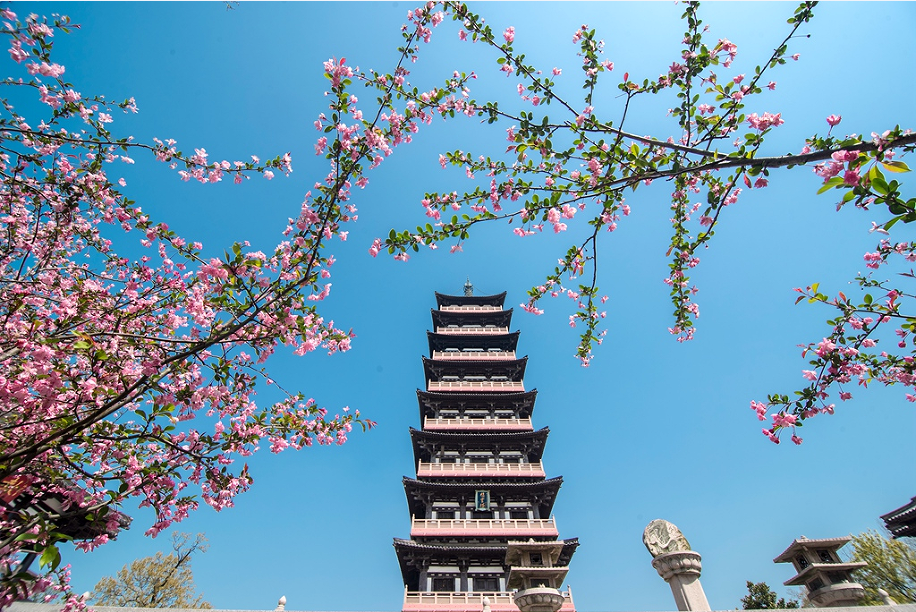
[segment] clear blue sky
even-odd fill
[[[424,252],[405,264],[366,255],[370,242],[391,228],[426,223],[420,201],[425,191],[463,189],[462,174],[438,168],[437,154],[458,148],[491,154],[504,149],[504,125],[490,127],[468,120],[432,125],[370,176],[370,186],[356,197],[361,215],[346,244],[335,245],[334,287],[323,313],[358,335],[351,352],[333,357],[279,355],[271,365],[278,381],[313,396],[327,407],[355,406],[380,424],[372,433],[354,434],[347,446],[255,457],[253,490],[222,514],[205,507],[178,528],[207,534],[212,549],[193,563],[198,587],[216,609],[272,608],[282,594],[294,610],[398,610],[403,589],[391,537],[407,537],[410,524],[400,478],[413,468],[407,427],[419,425],[415,389],[423,385],[421,360],[435,291],[458,292],[468,276],[481,293],[509,292],[522,353],[529,355],[526,384],[539,390],[534,422],[552,429],[544,459],[548,474],[566,479],[554,510],[562,537],[581,538],[568,578],[581,611],[674,609],[673,599],[641,543],[642,530],[651,519],[664,518],[678,525],[703,557],[703,584],[713,609],[735,608],[749,579],[779,587],[794,571],[771,562],[796,536],[832,537],[879,526],[878,517],[916,495],[912,453],[916,411],[899,390],[870,389],[804,428],[804,446],[772,445],[763,436],[748,403],[771,392],[789,393],[803,384],[799,344],[821,339],[828,309],[794,304],[792,288],[818,281],[832,292],[845,289],[878,239],[866,231],[883,212],[835,211],[832,195],[814,196],[820,182],[807,168],[773,174],[770,188],[748,194],[729,212],[696,274],[702,315],[695,342],[679,346],[667,332],[672,308],[666,299],[668,186],[658,183],[628,199],[634,213],[601,246],[600,287],[611,296],[608,339],[587,371],[573,357],[577,336],[565,324],[571,302],[551,302],[544,317],[527,316],[516,307],[577,234],[518,239],[504,226],[484,228],[457,254]],[[128,194],[159,220],[218,255],[235,239],[271,249],[308,189],[327,172],[322,159],[313,155],[313,121],[324,108],[322,62],[334,55],[362,67],[390,71],[409,3],[243,3],[231,12],[218,3],[92,3],[17,3],[17,12],[67,13],[83,30],[58,40],[58,60],[82,93],[137,99],[140,115],[116,117],[115,131],[141,140],[174,137],[185,151],[204,146],[215,160],[293,153],[292,177],[210,186],[183,183],[165,167],[143,158],[124,171]],[[841,113],[845,133],[916,126],[910,71],[916,40],[903,34],[916,26],[916,5],[909,3],[826,3],[792,48],[802,56],[774,74],[778,90],[749,105],[748,112],[782,112],[785,122],[769,145],[771,154],[798,150],[810,133],[827,131],[824,116]],[[598,29],[617,68],[595,108],[615,114],[614,86],[625,70],[636,80],[656,77],[679,57],[682,7],[667,3],[539,3],[476,4],[496,30],[516,26],[516,47],[541,68],[563,67],[562,81],[575,96],[577,60],[570,36],[582,22]],[[714,3],[701,10],[713,38],[728,37],[739,45],[739,57],[727,76],[752,71],[781,39],[795,3]],[[428,89],[456,69],[478,71],[474,96],[511,94],[516,81],[500,75],[478,47],[458,44],[455,26],[442,25],[416,68],[418,83]],[[169,540],[142,537],[152,515],[140,510],[130,531],[90,555],[69,551],[74,585],[81,592],[134,558],[166,548]],[[631,131],[665,137],[673,133],[665,99],[634,113]],[[898,238],[911,239],[913,229],[896,226]]]

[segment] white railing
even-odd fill
[[[410,536],[462,535],[493,535],[546,536],[559,535],[554,518],[544,519],[424,519],[412,518]]]
[[[493,360],[516,360],[516,355],[515,351],[433,351],[432,358],[436,360],[465,360],[470,361]]]
[[[533,431],[533,426],[530,418],[507,419],[503,418],[427,418],[424,421],[423,429],[433,431],[493,430],[518,431]]]
[[[449,305],[440,307],[439,311],[470,311],[474,312],[479,311],[503,311],[502,307],[489,305]]]
[[[405,594],[402,612],[413,612],[421,610],[437,609],[458,612],[478,612],[482,607],[482,599],[486,596],[493,612],[517,612],[518,609],[514,602],[512,592],[413,592],[405,590]],[[564,603],[561,611],[574,609],[571,591],[560,592],[564,598]]]
[[[523,463],[428,463],[419,461],[417,472],[418,477],[427,476],[431,477],[440,476],[504,476],[535,477],[546,476],[541,462]]]
[[[490,334],[494,335],[501,334],[509,334],[509,327],[483,326],[476,326],[472,327],[468,326],[466,327],[436,327],[436,333],[450,335],[473,335]]]
[[[523,381],[428,381],[427,391],[467,391],[472,390],[495,391],[525,391]]]

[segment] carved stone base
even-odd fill
[[[848,582],[828,585],[809,593],[809,598],[814,605],[818,607],[847,607],[858,606],[865,595],[863,587],[857,583]]]
[[[652,565],[663,579],[669,583],[678,610],[682,612],[693,611],[706,611],[711,610],[699,579],[702,567],[700,554],[694,551],[687,550],[661,554],[653,559]]]
[[[517,607],[523,612],[558,612],[564,603],[564,598],[560,591],[556,589],[547,587],[536,587],[516,592],[514,595],[514,601]]]

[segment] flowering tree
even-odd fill
[[[284,399],[268,406],[255,403],[257,383],[275,385],[264,367],[280,344],[300,355],[320,349],[332,354],[350,348],[351,335],[323,319],[316,306],[329,294],[333,256],[325,252],[332,239],[346,240],[345,224],[357,218],[350,189],[367,185],[365,171],[376,166],[417,129],[418,117],[463,108],[455,94],[467,78],[460,75],[432,93],[398,105],[395,88],[407,86],[403,64],[420,32],[409,35],[395,70],[377,76],[381,93],[376,108],[365,116],[348,90],[356,72],[342,59],[325,62],[330,110],[315,123],[324,133],[315,148],[330,162],[330,171],[305,197],[298,217],[289,220],[281,243],[269,255],[234,243],[221,258],[204,255],[203,245],[180,237],[127,198],[117,167],[145,157],[169,165],[181,180],[211,183],[293,172],[289,153],[266,161],[212,161],[204,148],[186,156],[172,139],[143,143],[113,133],[116,112],[138,112],[133,98],[119,103],[79,92],[52,57],[54,37],[77,27],[64,17],[48,20],[32,15],[23,20],[4,9],[10,57],[22,74],[4,81],[0,129],[0,486],[0,605],[44,592],[64,592],[68,607],[83,603],[67,591],[68,569],[59,565],[58,543],[75,538],[80,548],[90,549],[114,537],[129,520],[116,509],[129,497],[154,510],[155,520],[146,533],[154,536],[198,507],[201,500],[220,511],[252,483],[245,459],[266,442],[274,452],[318,444],[344,444],[353,424],[374,425],[345,409],[334,417],[301,393],[280,390]],[[36,557],[39,574],[28,571]]]
[[[422,203],[432,223],[375,240],[373,255],[386,248],[396,259],[406,259],[408,251],[449,241],[457,251],[476,224],[507,220],[513,234],[524,238],[547,230],[561,234],[577,222],[587,226],[584,239],[570,245],[543,283],[531,288],[524,310],[540,315],[543,297],[569,296],[576,306],[568,322],[583,329],[577,356],[588,367],[594,344],[600,344],[605,332],[599,329],[604,301],[596,284],[599,239],[631,212],[624,195],[658,181],[669,185],[671,217],[670,270],[667,278],[675,319],[669,330],[680,342],[692,339],[699,310],[690,276],[729,206],[734,205],[745,190],[766,188],[775,169],[811,166],[822,182],[819,192],[838,193],[839,205],[888,211],[887,220],[871,229],[885,235],[896,223],[916,221],[916,198],[906,198],[895,175],[910,171],[899,157],[915,148],[916,135],[898,126],[867,136],[833,134],[842,117],[826,116],[827,134],[810,136],[794,155],[766,156],[762,145],[783,122],[781,113],[745,110],[777,85],[770,74],[788,61],[800,59],[788,49],[799,28],[813,18],[814,2],[803,2],[789,19],[785,37],[752,73],[723,76],[737,57],[737,46],[726,38],[708,43],[696,3],[687,3],[683,15],[685,29],[682,52],[658,78],[635,81],[625,70],[616,85],[617,102],[596,100],[598,79],[614,78],[614,63],[603,56],[603,45],[595,31],[584,25],[571,35],[581,58],[583,100],[577,101],[559,94],[560,69],[542,70],[526,63],[525,55],[514,48],[515,28],[496,32],[463,3],[448,1],[411,10],[405,34],[429,37],[429,28],[448,17],[457,23],[459,40],[480,43],[492,51],[500,73],[517,80],[523,110],[513,111],[508,100],[479,102],[469,98],[464,109],[490,123],[507,122],[507,150],[488,154],[460,151],[441,154],[439,163],[463,168],[469,179],[487,177],[460,193],[450,189],[426,194]],[[806,349],[814,358],[804,375],[811,383],[792,398],[774,393],[766,403],[750,402],[760,420],[773,419],[762,432],[776,444],[787,429],[795,443],[802,443],[795,430],[815,414],[833,413],[832,392],[843,401],[852,397],[848,385],[875,382],[908,386],[907,400],[916,401],[916,364],[912,352],[876,351],[882,336],[905,350],[916,328],[904,305],[916,295],[898,282],[880,280],[870,274],[855,279],[864,290],[860,298],[819,293],[817,284],[799,291],[801,300],[826,303],[838,311],[828,336]],[[673,95],[675,102],[670,110],[681,130],[673,136],[642,136],[626,130],[628,110],[650,96]],[[914,278],[906,268],[916,257],[916,244],[884,240],[864,258],[869,269],[903,267],[900,279]],[[416,93],[402,88],[398,92],[420,104]],[[617,110],[615,121],[598,109]]]

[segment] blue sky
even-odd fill
[[[552,430],[544,457],[548,475],[566,479],[554,509],[562,537],[581,538],[568,578],[579,610],[671,610],[674,602],[640,541],[643,527],[657,517],[675,522],[703,557],[703,584],[713,609],[735,608],[749,579],[780,587],[794,572],[771,562],[796,536],[831,537],[878,527],[878,517],[916,495],[912,455],[916,413],[899,390],[870,389],[804,428],[805,444],[774,446],[764,438],[748,402],[799,388],[805,363],[796,345],[821,339],[830,310],[794,303],[792,288],[818,282],[835,293],[863,267],[862,254],[878,242],[866,229],[884,217],[880,210],[835,212],[833,195],[814,196],[820,181],[806,168],[774,173],[769,188],[747,194],[729,212],[696,273],[702,315],[695,341],[679,346],[667,332],[672,308],[666,299],[668,186],[656,183],[627,199],[634,213],[602,242],[599,284],[610,297],[607,340],[588,370],[573,358],[577,335],[565,325],[572,302],[552,301],[542,317],[527,315],[517,307],[578,234],[517,239],[506,226],[483,227],[458,254],[422,252],[405,264],[366,254],[373,237],[426,222],[420,202],[425,191],[463,189],[463,174],[439,169],[437,154],[458,148],[487,153],[503,151],[506,124],[487,127],[469,119],[431,125],[372,174],[368,188],[355,197],[361,214],[346,243],[336,243],[333,291],[322,312],[358,335],[351,351],[339,356],[279,354],[270,368],[283,386],[302,390],[332,410],[349,404],[380,423],[376,431],[353,435],[347,446],[256,457],[251,463],[256,485],[226,513],[203,508],[178,528],[207,534],[212,548],[193,564],[198,587],[216,609],[270,609],[283,594],[292,610],[398,610],[404,593],[390,538],[407,536],[410,524],[400,478],[413,468],[407,427],[419,425],[415,389],[423,385],[421,360],[435,291],[458,292],[468,276],[481,294],[508,291],[521,353],[529,355],[526,385],[540,390],[533,421]],[[321,63],[332,56],[387,72],[394,62],[408,3],[242,3],[231,12],[218,3],[21,3],[15,11],[69,14],[83,29],[58,41],[58,60],[81,93],[136,98],[140,115],[116,117],[115,132],[145,140],[174,137],[184,151],[204,146],[215,160],[292,153],[295,172],[290,178],[254,179],[241,186],[184,184],[163,165],[144,159],[124,170],[128,193],[151,215],[217,255],[238,239],[269,250],[308,189],[327,172],[322,159],[313,156],[314,120],[326,107]],[[750,104],[747,112],[782,112],[785,122],[767,147],[770,153],[797,151],[811,132],[826,132],[825,116],[841,113],[845,133],[914,126],[913,87],[906,75],[916,51],[913,37],[882,35],[916,25],[913,3],[826,3],[792,48],[802,56],[774,74],[778,89]],[[667,3],[538,3],[472,4],[497,31],[514,24],[517,48],[544,71],[559,65],[570,96],[579,91],[572,33],[584,22],[598,29],[616,66],[595,107],[614,117],[616,84],[625,70],[635,80],[656,77],[679,57],[682,7]],[[740,53],[728,76],[752,71],[781,39],[795,3],[712,3],[701,9],[712,38],[729,37]],[[504,78],[482,48],[459,44],[451,22],[440,27],[414,71],[418,86],[429,89],[456,69],[480,73],[471,94],[512,98],[516,80]],[[131,560],[167,547],[168,540],[142,537],[152,515],[137,509],[132,529],[93,554],[68,552],[75,589],[84,591]],[[661,99],[631,113],[630,131],[663,137],[676,133],[665,111],[674,100]],[[897,225],[896,237],[909,239],[913,229]]]

